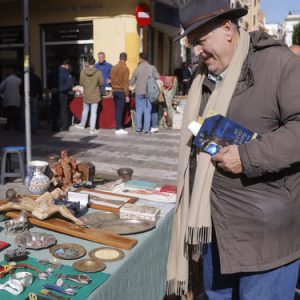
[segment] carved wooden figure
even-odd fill
[[[31,212],[33,216],[40,220],[44,220],[56,213],[58,213],[78,225],[84,225],[84,222],[74,216],[70,210],[66,207],[62,205],[57,205],[53,203],[53,200],[64,196],[65,192],[58,188],[50,192],[52,193],[47,192],[42,195],[35,200],[29,197],[24,196],[8,203],[0,206],[0,211],[18,210],[23,211]]]

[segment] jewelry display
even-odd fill
[[[61,287],[67,288],[78,289],[82,287],[83,286],[77,285],[71,285],[64,282],[64,279],[60,278],[57,278],[55,285]]]
[[[50,300],[48,299],[50,298],[46,297],[39,295],[35,294],[37,293],[30,292],[28,296],[28,299],[31,300]]]
[[[9,265],[1,265],[0,268],[0,278],[1,278],[6,274],[12,271],[14,267],[15,266]]]
[[[14,279],[20,281],[24,287],[27,287],[31,285],[33,281],[33,275],[29,272],[17,272],[12,274],[11,273],[10,279]]]
[[[75,295],[76,293],[76,291],[74,289],[70,288],[66,288],[60,287],[56,285],[49,284],[45,284],[44,283],[43,288],[50,290],[51,290],[65,294],[70,295]]]
[[[73,275],[63,274],[61,273],[56,275],[58,278],[65,279],[75,282],[83,284],[89,284],[91,280],[90,276],[86,274]]]
[[[47,265],[47,264],[56,269],[58,269],[62,267],[62,264],[57,262],[57,259],[54,258],[53,260],[47,259],[38,259],[37,262],[42,265]]]
[[[18,280],[13,279],[9,279],[8,281],[3,284],[0,285],[0,289],[1,289],[5,290],[11,294],[16,295],[18,295],[22,293],[24,289],[24,287],[20,281]]]
[[[49,299],[64,300],[70,300],[69,296],[68,298],[62,297],[64,296],[59,296],[56,294],[47,289],[43,289],[38,292],[47,296],[47,299],[51,298]]]

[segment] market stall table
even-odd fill
[[[103,97],[99,106],[98,113],[97,122],[98,128],[106,128],[108,129],[115,128],[115,110],[114,101],[112,97]],[[81,120],[81,116],[83,108],[83,101],[82,97],[74,97],[69,106],[70,110],[75,117],[79,120]],[[125,127],[130,126],[131,122],[131,116],[130,109],[132,104],[133,106],[133,101],[132,100],[130,104],[126,103],[124,111],[124,115],[123,117]]]
[[[141,299],[158,300],[163,299],[165,293],[166,281],[166,269],[167,257],[171,231],[173,213],[171,212],[166,216],[160,218],[157,222],[155,229],[142,233],[128,236],[138,240],[137,245],[131,250],[124,250],[125,256],[122,260],[111,262],[106,262],[107,267],[103,272],[107,273],[111,275],[102,285],[93,291],[87,299],[91,300],[104,299],[117,299],[128,300]],[[79,244],[85,247],[88,252],[103,245],[80,239],[54,232],[52,232],[57,239],[57,243],[72,243]],[[45,259],[53,257],[49,254],[49,249],[33,250],[29,249],[30,253],[28,256],[39,259]],[[14,244],[14,236],[6,235],[4,228],[0,233],[0,240]],[[30,230],[32,232],[51,232],[41,228],[35,227]],[[62,264],[71,266],[74,260],[59,260]],[[4,259],[5,250],[0,253],[0,261]],[[89,258],[87,253],[83,258]],[[27,295],[25,290],[21,295]],[[3,221],[0,226],[4,227]]]

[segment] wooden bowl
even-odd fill
[[[133,169],[129,168],[121,168],[117,170],[118,175],[123,179],[123,182],[127,182],[127,181],[131,180],[133,172]]]

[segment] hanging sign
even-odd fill
[[[150,12],[150,8],[147,4],[143,3],[141,3],[136,6],[136,13],[135,13],[138,24],[142,27],[147,27],[151,22]]]

